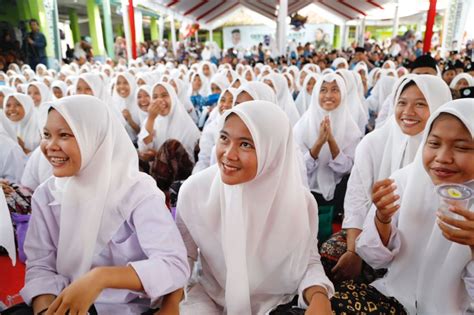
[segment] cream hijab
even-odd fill
[[[169,114],[166,116],[159,116],[155,119],[154,126],[154,132],[153,149],[158,150],[165,141],[169,139],[176,139],[182,144],[188,153],[191,160],[194,161],[194,148],[200,137],[200,131],[184,108],[184,106],[180,103],[173,87],[166,83],[158,83],[153,86],[151,90],[153,95],[154,89],[159,85],[165,88],[169,95],[171,100],[171,108]],[[143,127],[138,137],[141,141],[148,136],[148,131]],[[140,148],[141,151],[146,148]]]
[[[332,132],[341,151],[343,151],[348,147],[360,141],[362,134],[353,119],[350,113],[347,102],[348,102],[343,78],[336,74],[328,74],[321,77],[314,88],[310,107],[303,115],[294,128],[294,134],[296,140],[304,154],[313,146],[318,136],[321,122],[325,116],[329,116],[331,123]],[[310,189],[322,194],[325,199],[329,200],[333,199],[335,188],[337,184],[334,172],[328,165],[332,158],[328,145],[326,142],[322,148],[318,157],[319,165],[316,171],[310,174],[308,179]],[[329,112],[322,109],[319,103],[319,95],[323,82],[333,82],[335,80],[340,90],[341,98],[340,105],[335,109]]]
[[[230,315],[251,314],[264,314],[280,303],[289,301],[296,292],[308,266],[310,249],[317,231],[317,205],[311,194],[302,184],[290,123],[284,112],[273,104],[265,101],[252,101],[243,103],[224,114],[224,120],[231,114],[238,115],[249,129],[255,144],[258,166],[256,177],[248,182],[235,185],[227,185],[222,182],[218,166],[212,166],[205,170],[190,177],[181,188],[178,204],[178,212],[200,250],[201,259],[205,270],[210,270],[211,275],[204,274],[199,281],[211,298],[225,308],[225,312]],[[214,286],[220,286],[225,296],[212,290]],[[288,216],[292,216],[292,224],[288,225]],[[265,296],[265,299],[257,299],[256,296]]]
[[[55,199],[61,206],[61,212],[58,247],[56,260],[58,273],[74,280],[90,270],[93,257],[100,253],[120,227],[130,216],[132,211],[144,200],[154,195],[160,196],[164,203],[164,196],[152,178],[138,170],[138,158],[135,148],[121,125],[108,106],[98,99],[88,95],[76,95],[63,98],[53,103],[52,107],[60,113],[72,129],[81,153],[81,168],[75,176],[64,178],[55,178],[47,183]],[[132,187],[139,187],[132,196],[129,192]]]
[[[30,96],[20,93],[13,93],[4,99],[4,108],[11,97],[15,98],[19,102],[23,108],[25,112],[25,116],[21,121],[15,122],[12,121],[7,118],[4,111],[1,112],[5,115],[5,120],[11,127],[15,132],[16,136],[20,138],[24,141],[25,146],[28,150],[33,151],[39,144],[41,140],[41,133],[42,131],[38,121],[38,116],[34,108],[33,101]]]
[[[460,74],[456,75],[450,84],[450,86],[449,87],[454,90],[457,84],[460,80],[464,80],[469,84],[467,85],[471,87],[474,86],[474,79],[470,74],[466,73],[458,73]]]
[[[409,314],[465,314],[470,302],[462,277],[465,267],[472,259],[469,247],[449,241],[444,237],[436,223],[436,212],[439,207],[439,197],[435,191],[435,187],[425,170],[422,159],[423,148],[421,146],[413,163],[393,175],[395,181],[405,187],[402,192],[398,226],[401,242],[400,252],[394,258],[385,277],[378,281],[385,283],[385,294],[394,297],[405,306]],[[449,102],[432,114],[425,129],[422,142],[424,145],[435,120],[441,113],[448,113],[458,118],[474,138],[474,101],[470,99],[462,99]],[[470,210],[474,211],[474,206],[471,201]]]
[[[276,95],[276,103],[287,115],[289,119],[292,126],[294,126],[300,117],[298,112],[294,101],[290,93],[287,82],[286,78],[281,74],[276,73],[272,73],[262,78],[262,80],[270,80],[273,84]]]

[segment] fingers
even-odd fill
[[[62,296],[60,295],[54,300],[48,308],[46,313],[44,314],[48,315],[52,315],[56,314],[56,310],[58,309],[62,302]],[[58,314],[60,314],[59,312]]]
[[[376,190],[373,190],[372,199],[374,203],[378,202],[378,201],[382,200],[383,197],[390,195],[395,195],[392,193],[396,190],[396,186],[394,185],[388,185],[390,186],[385,186],[381,187]]]
[[[448,216],[438,212],[438,218],[444,223],[461,230],[468,231],[472,233],[474,232],[474,221],[468,220],[459,220]]]
[[[449,240],[460,244],[465,245],[473,246],[474,244],[474,236],[472,232],[473,231],[466,231],[451,227],[440,220],[437,220],[438,225],[441,230],[444,237]]]
[[[395,182],[394,181],[393,179],[388,178],[376,182],[373,186],[372,191],[374,192],[376,191],[381,187],[390,185]]]
[[[459,206],[454,206],[454,205],[449,207],[449,210],[454,213],[464,217],[467,221],[474,221],[474,212],[472,212],[466,209]]]

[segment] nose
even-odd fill
[[[410,104],[412,103],[408,104],[407,103],[407,107],[406,105],[403,111],[404,114],[409,115],[415,115],[415,104]]]
[[[60,148],[55,137],[51,137],[48,139],[44,139],[45,142],[46,140],[46,146],[45,144],[46,151],[56,151],[60,150]]]
[[[435,161],[441,164],[449,164],[453,163],[453,152],[449,147],[445,146],[441,146],[436,152]]]
[[[232,161],[238,160],[238,148],[237,144],[230,143],[225,149],[224,154],[224,156],[225,158]]]

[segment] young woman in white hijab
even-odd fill
[[[274,90],[268,85],[264,83],[256,81],[244,83],[236,90],[235,94],[234,105],[236,105],[246,101],[255,100],[261,100],[271,102],[276,104],[276,96]]]
[[[192,75],[190,81],[191,84],[189,88],[188,94],[189,96],[193,96],[198,95],[205,96],[209,95],[211,91],[210,88],[210,84],[208,78],[201,72],[197,72]]]
[[[15,93],[16,91],[15,89],[7,86],[0,86],[0,110],[4,109],[3,108],[4,103],[4,99],[9,95]]]
[[[295,102],[296,107],[301,117],[304,114],[309,107],[311,102],[311,97],[313,90],[313,89],[317,82],[320,76],[318,74],[312,73],[308,75],[305,78]]]
[[[334,70],[343,69],[348,69],[349,67],[348,63],[346,59],[341,57],[337,57],[332,63],[331,66]]]
[[[67,96],[67,89],[68,87],[66,83],[62,81],[58,80],[54,80],[51,85],[52,95],[53,100],[57,100],[63,97]]]
[[[211,165],[212,157],[212,153],[215,153],[215,146],[218,136],[220,124],[220,119],[222,114],[227,110],[231,108],[235,100],[235,94],[237,90],[233,88],[226,88],[220,96],[217,106],[214,110],[218,116],[214,118],[214,120],[205,126],[199,140],[199,150],[198,160],[195,165],[193,169],[193,174],[205,169]]]
[[[329,74],[321,77],[313,91],[310,108],[305,112],[294,128],[295,138],[303,154],[306,167],[309,186],[316,198],[319,205],[331,203],[335,205],[337,211],[342,210],[344,197],[343,178],[347,177],[352,167],[356,147],[362,136],[350,113],[344,81],[342,77],[336,74]]]
[[[293,99],[288,88],[287,80],[285,78],[282,74],[272,73],[262,78],[263,82],[271,87],[275,91],[276,97],[276,102],[279,107],[286,113],[293,127],[300,117]]]
[[[14,131],[6,120],[4,116],[0,114],[0,148],[1,146],[0,155],[0,179],[5,179],[13,183],[19,183],[25,167],[27,157],[18,143]]]
[[[463,88],[469,87],[473,87],[474,85],[474,79],[470,74],[466,73],[460,73],[454,77],[449,86],[452,89],[458,92]]]
[[[158,83],[153,86],[151,103],[148,109],[148,116],[138,137],[138,145],[140,153],[149,155],[153,155],[167,139],[174,139],[180,142],[186,150],[189,155],[190,160],[194,162],[194,150],[200,136],[200,132],[180,102],[172,86],[166,83]]]
[[[34,313],[85,313],[94,302],[98,313],[109,313],[113,311],[125,314],[139,314],[151,307],[166,306],[163,296],[182,287],[189,275],[185,249],[169,212],[164,203],[164,196],[151,177],[139,171],[136,152],[125,131],[108,106],[95,97],[79,95],[61,99],[54,103],[44,130],[44,139],[41,146],[43,152],[53,167],[54,176],[36,190],[32,201],[33,209],[25,244],[27,259],[26,282],[21,294],[25,302],[33,307]],[[83,199],[87,194],[88,202]]]
[[[391,178],[377,182],[373,188],[372,198],[375,205],[370,211],[364,224],[364,229],[357,241],[357,251],[363,259],[376,268],[388,268],[386,275],[372,284],[380,293],[378,295],[393,296],[404,306],[408,314],[448,314],[457,315],[468,314],[467,310],[474,297],[474,239],[472,231],[474,224],[474,204],[471,199],[467,207],[453,206],[448,207],[449,215],[440,211],[440,197],[436,191],[438,185],[447,183],[468,185],[473,189],[474,171],[474,101],[470,99],[462,99],[449,102],[432,114],[425,129],[422,144],[412,164],[392,174]],[[378,300],[377,295],[372,297]]]
[[[137,105],[139,109],[139,113],[140,125],[142,129],[145,121],[148,116],[148,109],[151,103],[151,97],[152,93],[151,91],[151,87],[147,85],[141,85],[137,88],[136,95],[136,99]]]
[[[355,253],[355,242],[358,235],[362,232],[363,224],[372,204],[371,191],[375,182],[388,177],[395,171],[407,165],[412,162],[421,143],[423,131],[431,113],[435,112],[439,107],[452,99],[450,90],[441,78],[430,75],[409,75],[395,87],[395,97],[393,102],[395,107],[395,113],[383,127],[372,132],[365,136],[359,144],[356,150],[353,168],[348,182],[344,205],[344,219],[342,227],[344,231],[333,236],[331,240],[321,246],[321,253],[326,272],[333,275],[336,280],[355,279],[360,276],[363,267],[361,259]],[[366,268],[363,275],[372,275],[373,271]],[[330,253],[335,252],[344,253],[339,257]],[[347,239],[347,243],[341,241]]]
[[[177,223],[185,241],[191,265],[200,257],[203,269],[197,284],[190,288],[180,310],[182,315],[195,314],[254,314],[261,315],[269,313],[281,304],[291,303],[295,295],[299,295],[298,306],[318,314],[332,314],[329,302],[333,289],[322,269],[317,251],[317,205],[307,189],[302,185],[290,123],[283,111],[271,103],[260,101],[242,103],[223,115],[224,124],[217,145],[218,164],[190,177],[181,187],[178,199]],[[292,215],[295,219],[291,228],[287,223],[287,215],[295,211]],[[262,115],[269,119],[261,119]]]
[[[4,101],[4,109],[1,114],[5,115],[7,122],[12,128],[15,131],[19,145],[21,146],[26,155],[32,151],[39,145],[41,138],[41,134],[37,115],[34,109],[34,103],[30,96],[19,93],[12,93]]]
[[[45,84],[41,82],[36,81],[28,84],[27,93],[32,99],[34,103],[34,107],[38,109],[43,102],[47,102],[51,101],[51,91],[49,87]]]
[[[338,74],[344,79],[346,91],[346,98],[349,109],[352,116],[362,134],[365,134],[365,128],[368,122],[368,112],[362,102],[357,88],[357,84],[353,75],[349,70],[343,69],[339,69],[335,72]]]
[[[132,142],[136,142],[138,133],[140,132],[140,127],[139,122],[140,122],[138,106],[134,100],[137,86],[135,78],[130,73],[124,72],[117,75],[111,101],[112,105],[115,106],[122,115],[123,119],[121,120]]]
[[[84,73],[80,75],[75,83],[75,90],[74,94],[80,95],[83,94],[95,96],[107,104],[110,105],[108,102],[110,98],[103,80],[98,74],[94,73]]]
[[[242,78],[248,82],[250,82],[255,81],[256,77],[254,72],[252,68],[246,68],[246,69],[243,73]]]

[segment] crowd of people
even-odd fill
[[[33,68],[11,64],[6,72],[0,72],[0,179],[0,210],[9,212],[17,242],[1,244],[13,260],[26,261],[26,279],[21,294],[24,301],[1,314],[274,314],[466,314],[474,305],[474,196],[474,142],[474,65],[468,50],[451,53],[448,58],[438,60],[427,54],[393,55],[374,46],[344,51],[315,52],[308,46],[298,50],[297,55],[273,56],[264,51],[248,58],[230,51],[219,56],[212,45],[205,47],[209,52],[192,55],[183,48],[181,57],[171,54],[168,42],[151,52],[143,46],[143,57],[127,62],[122,40],[116,42],[117,62],[70,62],[57,71],[40,64]],[[325,206],[335,211],[328,225],[340,223],[343,229],[331,235],[320,234],[323,222],[317,212]],[[454,201],[466,197],[467,202],[450,202],[444,209],[438,191],[447,184]]]

